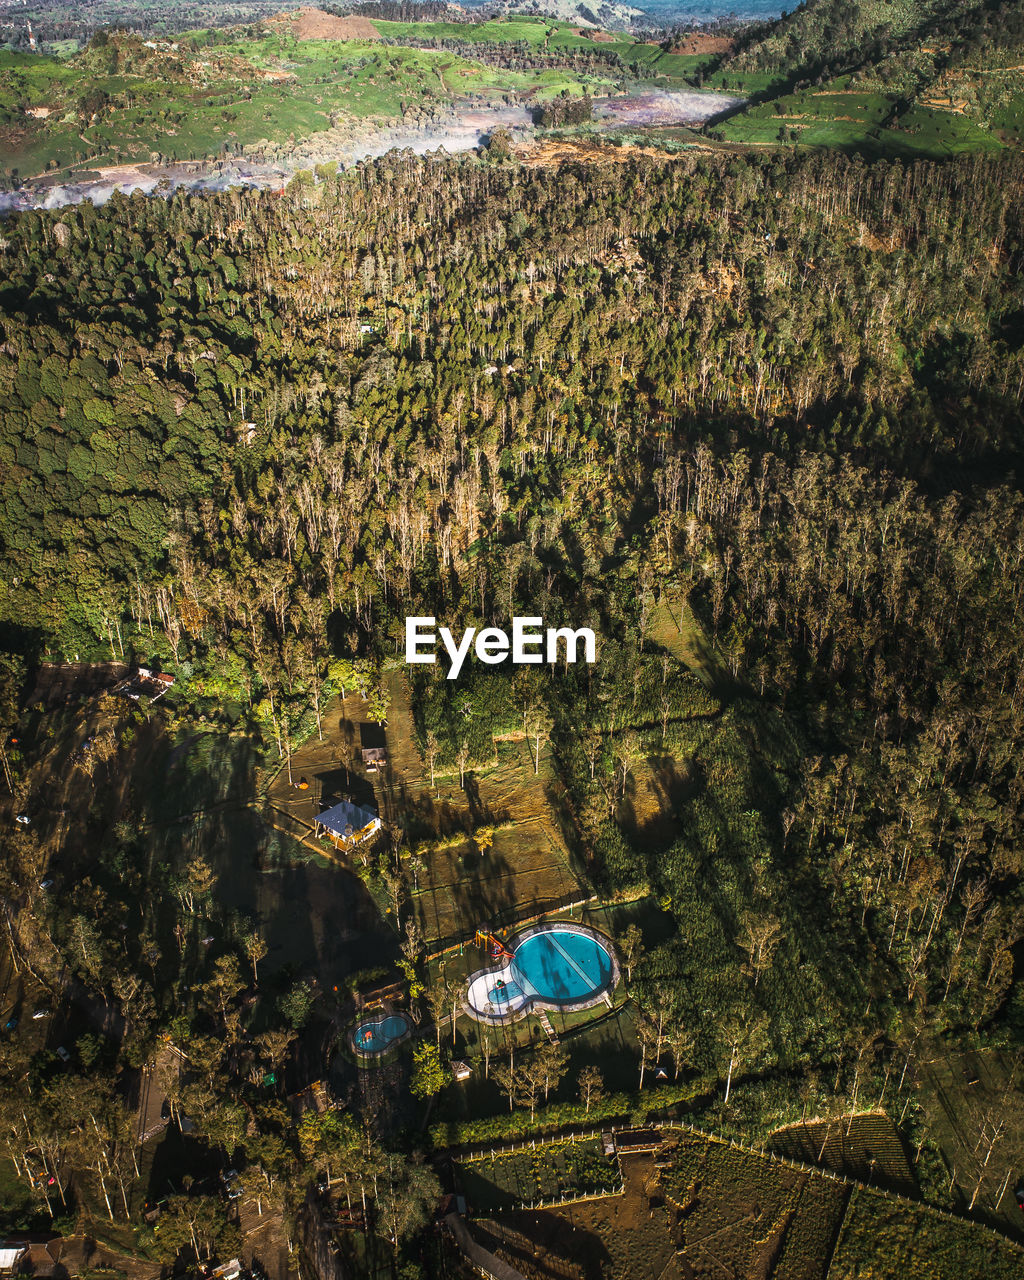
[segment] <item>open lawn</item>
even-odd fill
[[[389,677],[392,696],[387,732],[391,765],[381,788],[387,810],[409,833],[410,855],[406,862],[415,913],[431,950],[471,938],[480,924],[502,925],[589,896],[570,860],[559,818],[556,781],[546,754],[541,752],[540,772],[535,774],[529,746],[524,740],[495,742],[496,758],[469,770],[461,783],[457,772],[435,773],[434,788],[415,747],[415,734],[408,682],[395,672]],[[493,833],[493,842],[482,851],[475,835],[484,827]]]

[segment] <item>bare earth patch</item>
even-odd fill
[[[659,149],[629,145],[606,145],[565,139],[521,144],[514,148],[521,162],[529,167],[548,167],[568,163],[583,163],[595,165],[618,165],[628,163],[640,156],[645,156],[660,163],[665,163],[674,159],[669,153]]]
[[[682,40],[669,51],[674,54],[691,55],[723,54],[732,52],[736,44],[731,38],[719,37],[703,34],[695,34]]]
[[[381,38],[379,32],[370,20],[356,16],[340,17],[312,7],[302,7],[295,11],[282,14],[270,21],[288,24],[294,36],[300,40],[373,40]]]

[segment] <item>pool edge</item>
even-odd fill
[[[506,965],[484,967],[469,974],[464,984],[460,999],[461,1008],[466,1015],[482,1025],[504,1025],[519,1021],[537,1012],[580,1012],[602,1003],[612,1004],[612,996],[621,979],[621,971],[614,944],[609,935],[596,927],[569,921],[548,920],[531,924],[510,939],[507,947],[513,954],[523,943],[536,934],[557,931],[576,933],[596,939],[605,949],[611,962],[612,970],[609,980],[593,995],[570,1001],[552,1001],[530,996],[520,1008],[503,1014],[485,1014],[469,1004],[468,993],[474,983],[483,976],[505,972]]]

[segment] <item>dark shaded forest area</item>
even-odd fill
[[[326,181],[295,179],[281,196],[242,192],[26,213],[3,224],[0,294],[0,611],[8,648],[25,659],[132,657],[172,670],[196,696],[237,703],[268,736],[297,723],[336,657],[391,661],[400,650],[406,614],[436,614],[452,627],[503,625],[516,613],[597,630],[599,664],[517,674],[468,666],[463,681],[417,680],[417,727],[440,761],[483,759],[495,733],[513,727],[551,743],[576,856],[603,894],[650,888],[674,918],[677,936],[638,961],[635,995],[655,1026],[685,1028],[676,1063],[716,1077],[783,1071],[854,1099],[871,1063],[895,1074],[919,1036],[965,1045],[1021,1026],[1013,956],[1024,935],[1021,893],[1024,506],[1019,489],[1024,300],[1020,268],[1024,164],[1012,158],[901,167],[822,157],[715,157],[560,170],[394,156]],[[226,1018],[217,986],[169,1000],[131,937],[123,945],[145,993],[145,1039],[197,1001],[214,1029]],[[681,671],[653,634],[659,610],[677,618],[688,602],[713,650],[704,671]],[[632,811],[631,781],[641,761],[663,780],[672,823],[647,831]],[[209,1105],[207,1124],[236,1138],[241,1119]],[[268,1161],[284,1161],[276,1119],[265,1137]],[[21,853],[8,841],[5,883],[17,885]]]

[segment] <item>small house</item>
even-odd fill
[[[314,818],[314,834],[323,834],[332,841],[336,848],[350,848],[364,840],[371,838],[381,827],[381,821],[374,811],[344,800]]]
[[[379,724],[361,723],[359,727],[361,754],[362,761],[367,773],[373,773],[382,772],[387,762],[386,736],[384,730]]]
[[[144,695],[154,702],[164,695],[175,683],[175,677],[165,672],[154,672],[148,668],[140,666],[135,673],[130,675],[114,687],[114,691],[136,702]]]
[[[472,1070],[469,1064],[463,1060],[452,1060],[451,1067],[456,1081],[461,1082],[469,1079],[472,1074]]]
[[[20,1242],[6,1241],[0,1243],[0,1274],[13,1273],[20,1269],[27,1258],[29,1251],[27,1245]]]
[[[238,1280],[242,1276],[243,1270],[241,1262],[238,1258],[234,1258],[207,1272],[208,1280]]]

